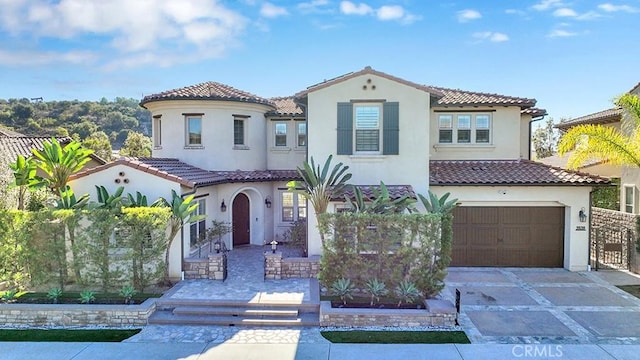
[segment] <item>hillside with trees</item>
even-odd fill
[[[70,136],[76,140],[83,141],[88,138],[95,142],[104,142],[107,138],[114,149],[120,149],[131,132],[137,132],[150,137],[151,127],[151,116],[149,111],[139,106],[137,99],[117,97],[112,102],[103,97],[100,102],[92,101],[43,101],[39,99],[0,99],[0,125],[24,135],[37,136]]]

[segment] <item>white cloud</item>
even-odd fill
[[[609,3],[606,3],[598,5],[598,8],[606,12],[621,12],[636,13],[640,11],[639,9],[628,5],[616,5]]]
[[[64,52],[42,51],[44,52],[26,51],[13,52],[0,50],[0,64],[11,66],[17,65],[24,66],[24,65],[31,66],[48,65],[56,63],[65,63],[79,65],[92,63],[97,60],[98,56],[95,53],[87,51],[74,51]]]
[[[567,8],[558,8],[560,9],[556,9],[553,13],[553,16],[558,17],[577,17],[578,15],[573,9]]]
[[[571,37],[579,35],[575,32],[572,32],[567,30],[559,29],[554,29],[546,36],[551,38],[560,37]]]
[[[340,4],[340,10],[343,14],[350,15],[367,15],[373,13],[373,9],[368,5],[364,3],[360,3],[356,5],[356,4],[350,1],[342,1]]]
[[[466,9],[457,12],[457,18],[459,22],[468,22],[474,20],[479,19],[482,17],[481,13],[475,10],[471,9]]]
[[[498,32],[493,32],[488,31],[484,32],[477,32],[471,35],[475,38],[479,40],[487,40],[493,42],[504,42],[509,40],[509,38],[506,34]]]
[[[526,15],[526,12],[522,11],[523,10],[511,9],[506,9],[505,12],[506,14],[515,15],[519,15],[523,16]]]
[[[562,1],[560,0],[542,0],[542,1],[532,6],[532,8],[539,11],[543,11],[551,9],[551,8],[560,7],[564,5]]]
[[[576,17],[576,19],[581,20],[591,20],[603,17],[603,15],[595,11],[588,11],[588,12],[581,14]]]
[[[266,18],[276,18],[276,17],[288,15],[288,12],[286,8],[277,6],[268,2],[262,4],[260,11],[260,15]]]
[[[312,1],[300,3],[296,7],[303,13],[311,13],[327,11],[324,9],[324,7],[329,4],[329,0],[312,0]]]
[[[402,6],[396,5],[384,5],[377,9],[375,9],[364,3],[356,4],[350,1],[342,1],[340,4],[340,12],[346,15],[357,15],[361,16],[370,15],[374,15],[379,21],[396,21],[406,25],[413,23],[421,19],[421,17],[416,15],[411,14],[405,10]]]
[[[31,38],[47,37],[65,40],[74,39],[68,46],[78,43],[96,44],[95,36],[111,40],[96,51],[102,53],[105,63],[117,58],[124,64],[138,64],[153,63],[159,60],[166,64],[168,59],[179,62],[198,60],[203,58],[221,56],[228,49],[236,46],[240,35],[246,27],[248,22],[242,15],[229,9],[218,0],[189,0],[158,2],[151,0],[112,0],[108,1],[96,0],[62,0],[55,2],[44,0],[23,1],[19,0],[0,0],[0,6],[3,10],[0,15],[0,27],[17,36],[25,36]],[[176,49],[180,49],[181,55],[170,56]],[[68,62],[74,61],[74,57],[65,57]],[[186,51],[190,56],[183,56]]]

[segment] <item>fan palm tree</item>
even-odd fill
[[[640,167],[640,99],[637,95],[625,94],[615,99],[615,104],[623,108],[624,114],[628,119],[620,130],[608,126],[589,124],[576,126],[567,131],[560,140],[558,147],[558,151],[560,155],[573,151],[568,160],[567,167],[571,169],[576,169],[588,161],[594,159],[598,159],[613,165],[624,165],[636,167]]]

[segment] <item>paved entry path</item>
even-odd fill
[[[265,303],[282,301],[299,303],[319,300],[317,280],[306,279],[264,280],[264,251],[270,251],[270,246],[244,246],[228,252],[228,277],[224,282],[213,280],[188,280],[182,281],[162,296],[163,299],[211,300],[220,301],[245,301]],[[322,337],[318,328],[254,327],[155,325],[148,325],[138,334],[124,341],[127,342],[180,342],[224,344],[294,344],[301,343],[312,344],[317,343],[328,344],[327,340]],[[279,250],[286,256],[296,256],[295,250],[279,246]]]
[[[562,269],[486,268],[450,268],[443,297],[454,301],[455,288],[460,290],[462,307],[459,321],[472,343],[510,343],[585,344],[640,344],[640,300],[612,285],[609,280],[622,276],[595,272],[572,272]],[[633,281],[638,282],[637,278],[627,275]]]

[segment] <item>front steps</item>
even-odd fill
[[[244,301],[224,301],[159,299],[156,304],[156,310],[148,319],[148,324],[195,325],[241,326],[279,326],[288,327],[319,326],[319,303],[296,303],[284,301],[280,303],[271,302],[267,303],[260,303]]]

